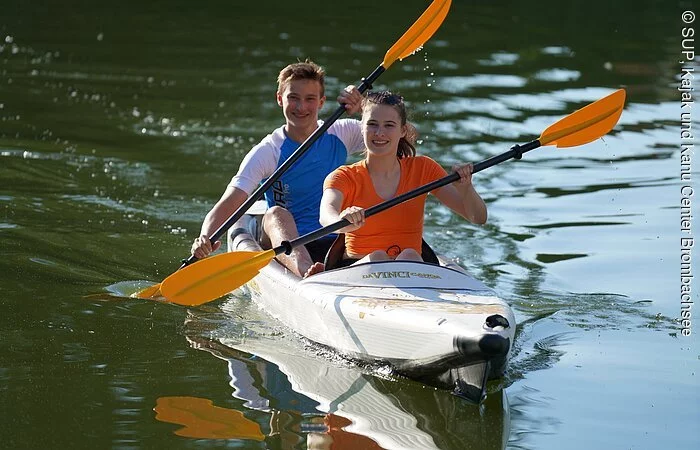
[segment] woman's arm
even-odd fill
[[[446,206],[470,222],[477,224],[484,224],[487,219],[487,209],[483,200],[475,189],[472,183],[472,173],[473,167],[472,163],[453,167],[454,171],[460,174],[459,180],[435,191],[436,197]]]
[[[349,220],[352,224],[337,231],[339,233],[345,233],[355,231],[365,224],[364,209],[356,206],[351,206],[340,212],[342,207],[344,196],[342,192],[336,189],[331,188],[327,188],[323,191],[323,195],[321,200],[319,221],[322,226],[327,226],[335,223],[343,219]]]

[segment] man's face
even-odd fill
[[[321,87],[319,82],[314,80],[293,80],[287,83],[283,91],[277,93],[277,99],[278,103],[283,109],[283,113],[287,122],[288,126],[298,128],[317,128],[318,114],[325,101],[325,96],[321,96]]]

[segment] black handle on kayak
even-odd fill
[[[458,173],[454,173],[388,200],[365,210],[365,218],[370,217],[387,209],[458,180],[460,177]],[[283,253],[290,254],[293,248],[303,245],[321,238],[351,224],[346,218],[342,220],[301,236],[291,241],[284,241],[278,247],[274,248],[275,254],[279,255]],[[530,142],[522,145],[515,145],[508,151],[485,160],[478,163],[474,164],[472,173],[476,173],[510,159],[520,159],[525,152],[538,148],[542,145],[539,140],[534,140]]]
[[[250,207],[264,195],[281,176],[285,172],[299,159],[303,156],[318,138],[327,131],[330,126],[346,111],[345,106],[341,105],[335,111],[316,131],[305,140],[282,165],[278,167],[272,175],[248,197],[248,198],[214,233],[209,239],[212,243],[218,241],[234,223],[238,221],[250,208]],[[366,78],[363,78],[358,90],[362,94],[372,88],[372,84],[386,69],[380,65]],[[184,260],[180,269],[198,260],[193,254],[188,259]]]

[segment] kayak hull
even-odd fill
[[[515,330],[515,318],[511,308],[490,289],[469,275],[460,266],[440,258],[441,265],[410,261],[387,261],[353,265],[345,268],[326,271],[302,280],[275,260],[263,268],[246,286],[253,300],[261,307],[296,333],[313,342],[332,349],[349,358],[373,364],[388,364],[396,373],[435,387],[450,389],[472,401],[481,402],[485,396],[485,384],[488,379],[500,377],[504,372],[511,351]],[[229,234],[229,251],[261,251],[256,239],[257,216],[243,216]]]

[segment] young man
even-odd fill
[[[238,171],[219,200],[205,218],[199,236],[192,245],[192,254],[200,260],[220,247],[221,242],[211,243],[208,237],[247,200],[248,196],[283,163],[319,126],[318,114],[326,99],[324,92],[324,72],[321,67],[308,60],[304,62],[290,64],[281,71],[278,77],[277,103],[282,109],[286,124],[268,135],[246,155]],[[323,183],[326,176],[345,162],[348,154],[360,151],[364,148],[360,122],[352,119],[340,119],[334,123],[290,169],[281,176],[265,196],[269,208],[263,218],[261,244],[266,248],[270,248],[319,228],[319,209]],[[326,238],[295,248],[290,255],[279,255],[278,260],[298,276],[310,275],[323,269],[322,261],[333,240]],[[350,114],[359,112],[362,98],[358,90],[348,86],[338,98]]]

